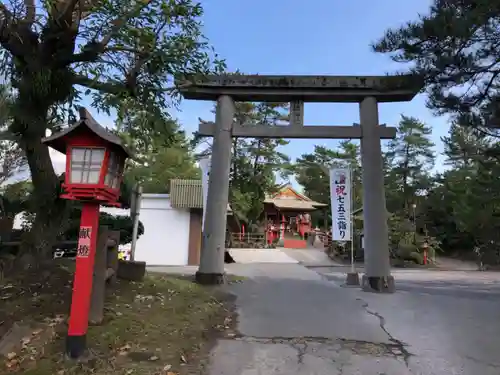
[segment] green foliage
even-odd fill
[[[453,119],[449,136],[444,138],[446,161],[451,169],[429,181],[425,199],[420,200],[426,228],[441,241],[446,251],[473,254],[476,248],[488,263],[500,263],[500,257],[498,253],[500,221],[499,192],[499,144],[490,135],[498,135],[498,131],[487,127],[497,127],[500,122],[500,98],[499,94],[500,52],[497,41],[500,35],[498,24],[500,20],[500,0],[456,1],[434,0],[428,14],[419,16],[416,21],[409,22],[397,29],[390,30],[373,46],[375,51],[390,54],[395,61],[406,63],[410,72],[420,75],[425,79],[425,89],[429,95],[428,106],[437,113],[450,113]]]
[[[298,158],[290,169],[295,175],[297,182],[304,187],[304,194],[310,198],[318,202],[330,205],[330,193],[329,170],[334,167],[350,167],[354,173],[352,174],[354,190],[353,198],[354,204],[354,209],[361,207],[362,200],[361,170],[359,145],[349,141],[340,141],[338,149],[333,150],[325,147],[316,145],[313,153],[305,154]]]
[[[417,196],[421,194],[427,187],[430,179],[430,172],[434,164],[434,153],[432,149],[434,145],[430,140],[432,129],[417,119],[402,115],[401,120],[398,126],[396,138],[389,143],[387,152],[384,155],[386,171],[387,201],[387,206],[389,211],[395,213],[411,215],[409,207],[417,202]]]
[[[102,226],[108,226],[108,229],[114,231],[120,231],[120,244],[129,244],[132,240],[133,222],[130,216],[114,216],[104,212],[100,212],[99,225]],[[78,239],[78,234],[80,225],[81,213],[81,204],[76,204],[72,206],[65,231],[59,237],[60,240],[75,241]],[[34,216],[32,212],[26,212],[23,216],[24,223],[22,229],[24,231],[29,231],[34,221]],[[144,233],[144,225],[139,221],[138,232],[138,238]]]
[[[13,90],[9,130],[17,136],[28,160],[33,183],[37,214],[31,235],[26,237],[25,246],[38,258],[49,254],[50,244],[64,225],[67,203],[58,199],[60,184],[45,146],[39,145],[47,129],[58,130],[62,124],[74,118],[75,107],[90,98],[94,108],[107,114],[117,114],[122,133],[128,133],[129,138],[142,138],[135,142],[145,150],[145,143],[158,134],[175,137],[177,129],[167,126],[172,123],[169,109],[179,101],[178,88],[171,84],[173,80],[187,86],[186,76],[190,75],[198,79],[209,73],[223,71],[224,64],[213,51],[201,32],[203,9],[195,0],[107,0],[102,1],[48,1],[37,3],[36,7],[28,7],[21,1],[8,2],[0,7],[0,74],[11,79]]]
[[[45,97],[44,103],[49,105],[66,102],[70,97],[79,100],[82,95],[91,95],[94,100],[93,105],[106,111],[113,107],[118,108],[122,117],[126,115],[124,108],[148,111],[156,116],[163,112],[174,90],[171,85],[172,77],[181,78],[188,74],[202,75],[224,67],[223,62],[217,59],[201,32],[202,7],[198,2],[190,0],[173,0],[126,1],[108,0],[88,3],[73,2],[64,7],[57,7],[54,2],[45,2],[35,9],[40,23],[24,20],[23,26],[28,26],[41,42],[39,49],[22,49],[6,38],[2,39],[4,63],[1,68],[7,73],[14,73],[16,89],[31,91],[34,98]],[[15,31],[17,11],[13,21],[5,31],[6,37]],[[26,44],[28,36],[19,31],[17,41]],[[26,63],[28,55],[35,62],[45,62],[46,65]],[[47,58],[46,52],[50,50],[54,53]],[[63,18],[70,22],[54,22]]]
[[[497,41],[500,36],[498,25],[500,18],[500,0],[455,1],[443,0],[434,0],[427,15],[419,15],[415,21],[410,21],[398,28],[388,30],[382,38],[372,46],[376,52],[389,53],[394,61],[405,63],[404,69],[422,76],[425,80],[425,88],[429,96],[428,105],[438,113],[450,113],[454,115],[464,115],[469,119],[468,126],[480,127],[492,122],[497,123],[500,112],[498,91],[500,67],[500,52]]]
[[[108,229],[112,231],[120,231],[120,244],[129,244],[132,240],[133,222],[130,216],[113,216],[101,211],[99,221],[99,225],[108,226]],[[81,209],[77,207],[72,210],[70,217],[71,224],[64,233],[63,238],[67,240],[77,240],[80,223]],[[138,232],[138,238],[144,233],[144,225],[139,221]]]
[[[141,184],[145,193],[169,193],[170,184],[170,180],[175,178],[188,179],[196,179],[200,178],[200,173],[194,162],[193,154],[185,147],[177,145],[173,145],[172,147],[164,148],[153,154],[150,154],[145,157],[145,161],[141,164],[132,163],[126,172],[125,177],[126,181],[131,185],[138,181]]]
[[[424,246],[427,250],[427,256],[430,262],[433,259],[436,253],[441,251],[439,240],[426,234],[417,233],[413,224],[408,220],[391,213],[388,219],[390,252],[392,257],[404,261],[410,261],[419,264],[423,264],[423,258]]]
[[[200,173],[194,162],[192,155],[186,149],[175,147],[165,149],[152,157],[152,161],[136,167],[130,168],[127,172],[126,177],[129,182],[135,181],[140,182],[145,193],[169,193],[170,184],[170,180],[175,178],[188,179],[200,179]]]
[[[26,181],[19,182],[4,186],[1,190],[0,201],[0,216],[5,217],[14,218],[18,213],[31,209],[31,204],[30,200],[32,188],[31,182]]]
[[[439,240],[446,251],[472,255],[476,249],[481,253],[491,253],[500,242],[499,230],[500,226],[500,182],[498,178],[500,171],[498,160],[494,152],[499,144],[492,138],[468,128],[460,128],[457,124],[453,124],[450,130],[449,136],[442,138],[445,144],[446,162],[453,168],[435,177],[434,182],[430,187],[423,207],[425,226],[429,229],[429,233]],[[500,256],[494,255],[498,259],[494,262],[500,262]]]
[[[0,184],[4,184],[7,180],[16,174],[24,171],[26,164],[26,159],[23,152],[17,143],[13,140],[0,139]],[[0,135],[4,138],[11,138],[10,132],[8,131],[13,119],[12,112],[13,96],[11,90],[8,86],[0,84]]]
[[[138,182],[146,193],[168,193],[171,179],[176,178],[195,179],[199,178],[199,170],[196,166],[192,149],[177,121],[167,117],[150,118],[150,114],[140,111],[119,118],[117,132],[134,153],[134,160],[129,160],[125,174],[125,180],[131,187]]]
[[[408,226],[408,221],[400,217],[395,214],[389,214],[388,220],[389,238],[389,245],[391,250],[396,249],[400,246],[401,243],[410,243],[408,235],[411,234],[411,230]]]
[[[474,172],[476,162],[481,158],[482,151],[490,147],[490,143],[491,143],[485,135],[476,129],[475,129],[457,121],[453,121],[450,126],[449,135],[445,137],[441,137],[441,141],[444,143],[444,152],[447,157],[446,164],[457,170]]]

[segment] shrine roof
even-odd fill
[[[277,199],[272,201],[272,202],[276,208],[280,209],[284,209],[302,211],[313,211],[317,209],[319,207],[315,207],[311,202],[282,199]]]
[[[285,184],[280,187],[276,193],[268,195],[263,203],[272,204],[277,207],[275,208],[282,209],[312,211],[318,209],[318,208],[327,206],[327,204],[316,202],[312,200],[306,196],[298,192],[289,184]]]

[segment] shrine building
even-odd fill
[[[278,240],[278,246],[288,248],[308,248],[308,243],[307,238],[314,229],[312,226],[311,213],[317,210],[325,210],[325,220],[327,204],[316,202],[298,192],[289,184],[285,184],[279,188],[277,192],[267,196],[264,201],[265,229],[268,243]]]

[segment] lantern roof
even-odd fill
[[[62,131],[42,139],[42,143],[43,143],[62,153],[66,154],[66,143],[65,138],[70,134],[81,127],[85,127],[99,137],[112,144],[120,148],[128,157],[132,156],[131,152],[124,146],[120,138],[116,135],[112,133],[98,123],[87,110],[86,108],[80,106],[79,110],[80,120],[71,125]]]

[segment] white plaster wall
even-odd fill
[[[144,234],[140,236],[137,242],[135,254],[135,260],[144,261],[149,265],[187,265],[188,261],[189,228],[190,214],[188,210],[175,209],[171,207],[168,195],[164,194],[144,194],[142,200],[140,215],[140,220],[144,226]],[[115,216],[120,215],[129,216],[131,211],[122,209],[102,207],[101,211],[106,212]]]

